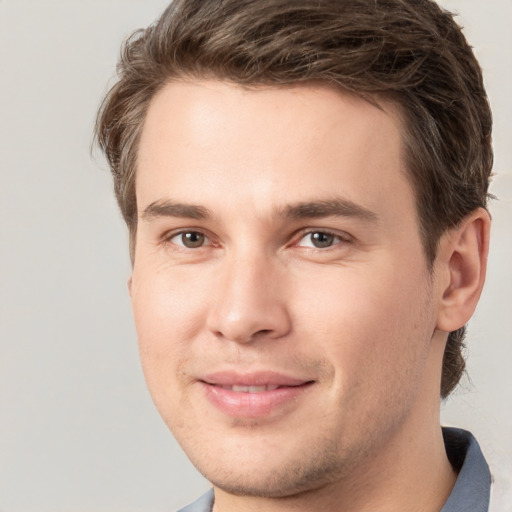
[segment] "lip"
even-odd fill
[[[245,373],[233,372],[220,372],[209,374],[198,380],[210,402],[223,413],[229,416],[241,418],[255,418],[264,417],[296,403],[301,394],[310,388],[314,381],[295,377],[275,372],[266,371],[262,372]],[[232,390],[233,386],[238,389],[242,388],[244,391]],[[265,391],[260,388],[267,388]]]

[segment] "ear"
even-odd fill
[[[463,220],[457,227],[452,229],[442,237],[440,242],[436,272],[441,276],[440,303],[437,328],[447,332],[454,331],[465,325],[473,314],[480,296],[485,279],[489,243],[490,225],[490,216],[485,209],[479,208]]]
[[[130,276],[127,282],[127,285],[130,297],[131,297],[132,293],[132,276]]]

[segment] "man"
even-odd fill
[[[431,1],[380,0],[176,0],[155,24],[127,40],[119,66],[119,82],[110,90],[98,117],[97,134],[112,169],[117,197],[130,232],[133,273],[129,284],[145,376],[157,409],[191,460],[213,485],[213,490],[185,511],[487,511],[491,475],[476,441],[467,431],[440,428],[439,402],[454,389],[464,369],[463,348],[464,326],[475,309],[485,277],[490,221],[486,208],[488,182],[492,164],[491,117],[478,63],[453,18]]]

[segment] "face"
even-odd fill
[[[246,89],[218,81],[168,84],[152,101],[140,140],[136,188],[139,216],[131,293],[143,367],[150,392],[162,416],[194,464],[215,485],[230,492],[264,496],[285,496],[361,473],[371,457],[372,466],[403,442],[425,418],[424,391],[440,388],[430,380],[431,340],[436,324],[435,279],[427,270],[420,240],[413,193],[403,167],[399,120],[390,105],[378,108],[362,100],[322,86]]]

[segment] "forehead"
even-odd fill
[[[148,110],[140,140],[136,183],[139,209],[161,197],[180,195],[180,200],[196,202],[199,192],[203,202],[218,200],[226,190],[239,196],[246,195],[261,208],[276,208],[287,201],[294,202],[303,200],[308,194],[326,198],[334,193],[356,201],[369,209],[376,208],[386,195],[412,195],[403,167],[400,117],[392,104],[382,102],[377,106],[358,97],[327,86],[314,84],[279,87],[246,88],[220,81],[180,82],[167,84],[153,99]]]

